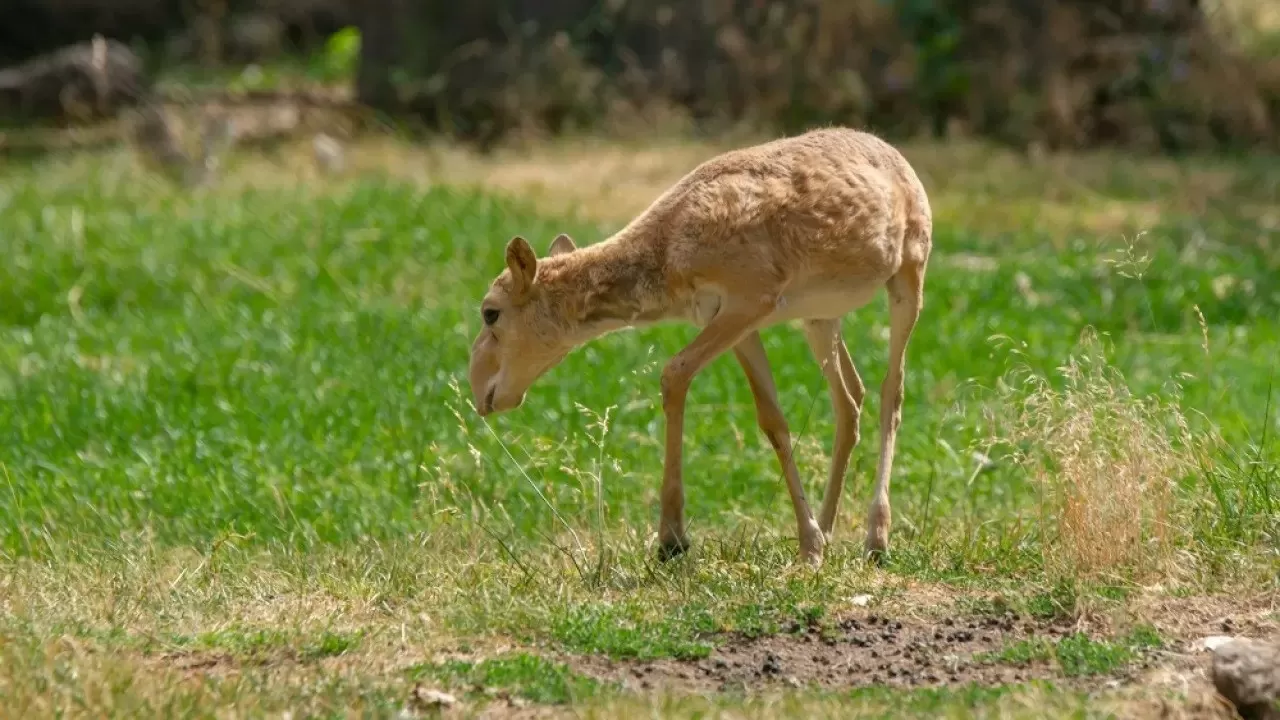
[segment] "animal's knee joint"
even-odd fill
[[[761,421],[760,426],[769,441],[776,451],[790,451],[790,443],[789,432],[784,423],[781,427]]]
[[[683,369],[678,361],[674,361],[663,370],[660,381],[660,387],[665,408],[673,401],[687,390],[687,380],[684,376]]]

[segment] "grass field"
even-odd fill
[[[610,335],[577,352],[538,383],[518,411],[482,422],[470,407],[464,372],[482,295],[514,233],[543,250],[558,231],[598,242],[713,148],[669,141],[634,147],[585,141],[479,160],[460,152],[367,140],[342,178],[291,165],[299,153],[230,157],[223,185],[189,195],[145,174],[123,150],[5,166],[0,173],[0,705],[17,717],[385,716],[430,710],[425,689],[455,693],[459,715],[846,717],[849,713],[1020,717],[1221,713],[1206,694],[1196,639],[1228,631],[1276,637],[1280,530],[1280,394],[1274,388],[1280,344],[1280,173],[1273,159],[1148,161],[1102,155],[1029,161],[979,146],[909,146],[937,209],[924,312],[908,353],[907,395],[893,484],[894,536],[884,567],[866,565],[858,554],[877,440],[878,392],[888,349],[883,297],[845,322],[850,351],[870,391],[834,543],[818,572],[795,565],[794,520],[773,452],[756,427],[750,393],[734,360],[721,357],[694,382],[686,422],[686,484],[693,552],[666,565],[654,561],[662,424],[658,379],[663,362],[694,335],[681,325]],[[824,382],[798,330],[781,326],[763,334],[811,499],[820,495],[833,428]]]

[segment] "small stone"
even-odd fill
[[[1217,635],[1209,636],[1200,641],[1199,646],[1203,649],[1211,651],[1215,651],[1219,648],[1233,641],[1235,638],[1231,636]]]
[[[416,685],[411,695],[412,703],[418,709],[438,709],[451,707],[457,704],[456,698],[450,694],[420,685]]]
[[[317,165],[326,172],[337,172],[343,169],[344,163],[344,153],[342,145],[335,139],[322,132],[313,137],[313,151]]]
[[[1280,699],[1280,645],[1244,638],[1237,638],[1214,649],[1214,655],[1211,676],[1218,693],[1231,702],[1244,720],[1280,720],[1280,713],[1274,704]]]
[[[867,594],[859,594],[861,595],[856,595],[851,598],[851,602],[854,606],[861,607],[867,606],[871,600],[871,595]]]
[[[775,675],[781,674],[782,670],[780,660],[774,653],[771,652],[766,654],[761,670],[764,674]]]

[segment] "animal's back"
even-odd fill
[[[773,266],[778,274],[800,282],[842,278],[880,283],[894,273],[906,257],[919,261],[927,257],[932,218],[924,188],[904,157],[888,143],[871,134],[847,128],[826,128],[729,152],[707,160],[682,179],[647,211],[648,224],[666,237],[666,254],[671,267],[687,274],[691,280],[707,273],[732,272],[735,266]]]

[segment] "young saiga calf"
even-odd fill
[[[888,372],[881,387],[880,452],[864,547],[873,556],[887,549],[891,519],[889,485],[903,398],[905,351],[922,306],[924,277],[932,243],[932,210],[920,180],[900,152],[873,135],[845,128],[827,128],[724,153],[696,167],[613,237],[579,249],[567,235],[556,236],[545,258],[538,259],[526,239],[516,235],[505,248],[506,267],[492,283],[480,306],[484,324],[471,349],[469,377],[477,409],[482,416],[518,408],[531,384],[580,345],[614,330],[669,320],[686,320],[702,328],[693,341],[666,364],[660,380],[666,426],[660,526],[660,557],[667,559],[687,549],[682,472],[682,441],[686,395],[694,376],[724,351],[732,350],[753,392],[759,425],[776,452],[796,514],[801,559],[819,565],[833,529],[849,457],[858,440],[864,386],[841,338],[841,317],[869,302],[883,285],[888,291],[891,317]],[[788,425],[782,413],[759,329],[798,318],[828,384],[836,422],[829,476],[818,519],[811,513],[793,457]]]

